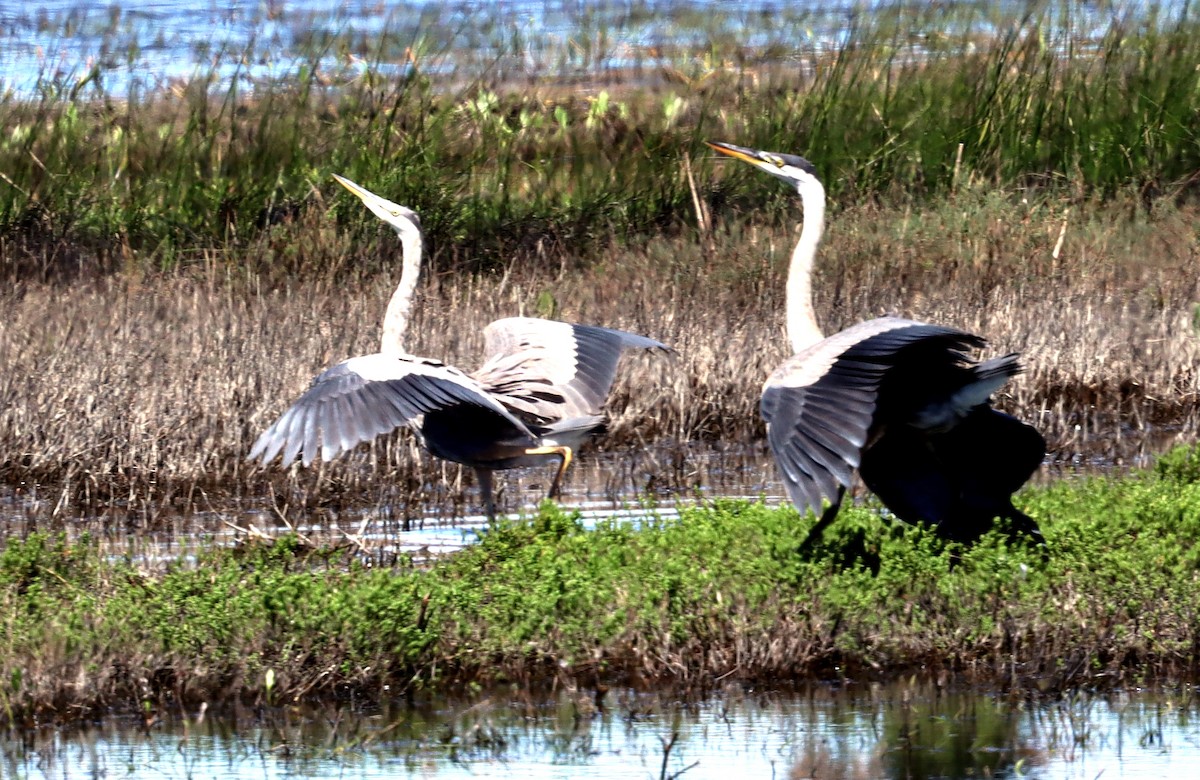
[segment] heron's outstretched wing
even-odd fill
[[[790,498],[798,508],[822,515],[824,500],[837,505],[840,488],[849,487],[880,407],[880,386],[893,383],[889,375],[917,353],[942,355],[941,361],[953,367],[966,357],[955,351],[983,345],[980,338],[954,329],[889,317],[864,322],[842,331],[793,356],[776,370],[765,384],[760,410],[768,425],[768,439]],[[905,369],[919,374],[923,367],[909,364]],[[925,367],[934,374],[943,367]]]
[[[530,415],[542,421],[591,416],[599,413],[612,386],[621,352],[627,348],[672,351],[665,344],[642,336],[614,329],[539,319],[518,317],[496,320],[485,329],[486,349],[485,364],[472,375],[486,389],[512,410]]]
[[[409,356],[374,354],[349,359],[325,371],[315,379],[313,385],[260,436],[250,452],[249,459],[266,464],[282,451],[284,463],[290,463],[299,453],[307,467],[319,453],[328,461],[360,444],[432,412],[466,405],[483,409],[502,417],[519,431],[535,438],[526,427],[470,377],[437,361]]]
[[[1014,529],[1043,542],[1036,521],[1015,508],[1010,498],[1041,465],[1045,452],[1045,441],[1036,429],[983,403],[972,409],[958,424],[948,431],[932,434],[913,428],[897,427],[890,430],[864,452],[859,472],[864,482],[896,516],[910,523],[930,523],[945,538],[972,543],[990,530],[996,517],[1010,519]]]

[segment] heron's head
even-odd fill
[[[334,178],[343,186],[358,197],[377,217],[393,227],[402,236],[411,231],[420,232],[420,219],[416,212],[409,208],[392,202],[373,193],[350,180],[337,174],[333,174]]]
[[[787,182],[802,193],[814,186],[821,187],[815,168],[812,163],[800,156],[757,150],[721,142],[704,142],[711,148],[718,152],[746,162],[770,174]]]

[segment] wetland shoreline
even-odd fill
[[[744,501],[718,500],[657,521],[651,509],[639,524],[604,522],[587,531],[573,515],[546,504],[535,516],[495,524],[473,545],[418,566],[407,555],[375,555],[359,544],[310,547],[294,534],[271,540],[252,535],[231,546],[201,546],[196,557],[149,569],[96,539],[40,534],[9,540],[0,557],[0,613],[6,629],[0,652],[3,709],[12,726],[71,720],[104,712],[217,706],[224,701],[271,704],[348,696],[368,700],[415,691],[450,691],[497,683],[530,692],[561,687],[598,697],[609,685],[668,686],[699,693],[733,681],[780,684],[817,679],[887,679],[914,674],[1040,694],[1082,686],[1101,688],[1192,680],[1200,662],[1200,449],[1174,450],[1151,470],[1025,490],[1016,503],[1041,522],[1048,548],[1009,546],[998,532],[968,551],[949,547],[922,530],[886,520],[872,506],[847,509],[810,554],[797,552],[810,523],[790,508],[772,509]]]
[[[1200,167],[1200,22],[1167,16],[1113,18],[1081,39],[1070,18],[1043,4],[1006,7],[1009,18],[923,5],[863,21],[835,48],[810,39],[794,17],[786,68],[761,67],[736,40],[671,50],[679,60],[650,87],[607,88],[603,81],[509,83],[428,76],[421,53],[388,36],[326,45],[296,72],[243,91],[224,80],[225,61],[161,89],[111,94],[101,78],[40,80],[37,98],[0,95],[0,475],[9,522],[0,549],[0,705],[12,727],[231,700],[264,704],[498,683],[595,691],[624,681],[704,690],[720,681],[930,673],[1031,692],[1193,679],[1200,659],[1200,502],[1195,449],[1168,453],[1152,471],[1028,488],[1017,504],[1039,520],[1050,544],[1045,553],[991,539],[959,556],[922,531],[887,523],[872,506],[847,509],[811,557],[795,554],[810,522],[790,509],[717,499],[665,519],[584,531],[572,514],[552,507],[491,529],[477,545],[427,563],[349,542],[312,547],[297,535],[227,544],[204,538],[166,565],[144,565],[136,542],[185,516],[221,519],[251,502],[294,525],[341,516],[366,509],[389,522],[468,503],[462,471],[422,455],[409,436],[387,436],[333,464],[254,470],[243,460],[256,436],[323,367],[376,348],[383,306],[397,278],[395,236],[333,192],[336,171],[420,212],[431,253],[413,319],[414,351],[472,368],[487,321],[516,313],[608,325],[647,334],[679,350],[673,362],[626,360],[615,385],[603,447],[657,457],[640,485],[699,491],[686,455],[691,442],[755,446],[764,435],[757,408],[762,379],[785,357],[781,297],[800,207],[791,193],[706,158],[706,138],[809,156],[829,186],[831,209],[815,282],[817,316],[829,331],[887,312],[957,326],[986,336],[992,354],[1020,351],[1026,369],[996,401],[1044,432],[1057,459],[1121,457],[1126,440],[1167,429],[1170,443],[1194,441],[1200,424],[1200,219],[1196,172]]]

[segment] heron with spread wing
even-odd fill
[[[1035,428],[990,407],[990,396],[1021,370],[1015,353],[976,363],[966,352],[985,346],[983,338],[961,330],[894,317],[875,318],[825,338],[816,320],[811,295],[812,268],[824,226],[825,192],[812,163],[799,156],[755,150],[724,143],[707,143],[717,152],[746,162],[792,185],[801,197],[805,220],[791,259],[786,292],[786,326],[793,354],[765,381],[760,408],[768,430],[768,440],[792,503],[819,516],[808,541],[814,540],[836,515],[855,468],[865,484],[894,514],[906,522],[929,524],[944,538],[972,543],[988,531],[997,517],[1009,520],[1013,530],[1043,540],[1036,522],[1013,505],[1011,497],[1043,462],[1046,442]]]
[[[614,380],[619,359],[625,348],[670,352],[666,345],[643,336],[607,328],[522,317],[499,319],[484,329],[486,358],[482,366],[470,375],[434,359],[410,355],[403,344],[422,262],[423,238],[416,212],[380,197],[342,176],[334,178],[398,233],[402,248],[402,275],[385,313],[380,352],[343,361],[316,377],[311,387],[258,438],[248,457],[265,465],[281,453],[285,464],[300,456],[306,467],[319,455],[326,461],[403,425],[412,428],[423,446],[436,456],[475,468],[488,517],[495,518],[492,471],[559,461],[548,495],[556,498],[575,450],[603,425],[603,407]]]

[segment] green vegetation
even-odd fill
[[[710,29],[707,47],[679,48],[623,76],[638,87],[617,84],[601,50],[559,68],[588,74],[582,86],[547,76],[529,86],[457,73],[452,53],[427,34],[418,44],[392,33],[373,40],[315,37],[296,71],[246,91],[240,79],[223,88],[222,75],[260,52],[225,53],[189,82],[164,90],[109,94],[101,78],[41,82],[36,100],[9,95],[0,101],[0,235],[11,240],[2,269],[6,274],[84,268],[167,268],[217,259],[221,267],[325,271],[321,256],[296,256],[294,246],[317,229],[303,214],[325,212],[330,172],[341,172],[420,211],[436,252],[455,259],[465,250],[475,268],[493,266],[537,241],[598,250],[614,238],[635,240],[695,222],[697,209],[686,168],[706,168],[703,138],[723,139],[809,155],[842,202],[945,195],[973,182],[1064,191],[1073,198],[1130,190],[1149,198],[1187,193],[1200,162],[1200,22],[1183,14],[1168,18],[1151,9],[1126,17],[1064,12],[1056,2],[1019,6],[902,4],[851,20],[844,44],[831,49],[811,32],[812,19],[791,14],[732,32]],[[742,173],[715,195],[702,185],[704,201],[777,202],[777,191]],[[585,27],[568,35],[563,49],[590,51],[606,34]],[[534,56],[516,35],[506,47],[491,39],[495,58]],[[756,33],[768,39],[758,51],[747,50],[743,41]],[[367,225],[371,217],[351,205],[349,219]],[[53,247],[68,247],[67,257],[47,257]],[[385,76],[400,61],[405,75]]]
[[[36,98],[0,97],[0,364],[0,478],[27,527],[5,534],[0,564],[0,703],[9,722],[75,717],[102,708],[241,697],[253,701],[501,681],[592,686],[614,678],[704,686],[721,677],[773,679],[943,669],[994,683],[1058,687],[1186,676],[1200,660],[1198,451],[1173,451],[1148,473],[1029,490],[1021,499],[1051,541],[1046,553],[989,539],[970,551],[945,550],[931,535],[849,509],[810,559],[796,555],[808,524],[793,511],[723,500],[667,520],[583,530],[577,518],[548,506],[530,520],[498,525],[476,546],[426,566],[367,557],[358,548],[312,549],[298,537],[226,548],[213,541],[161,569],[111,548],[110,534],[161,529],[201,510],[219,517],[232,502],[318,525],[342,509],[372,505],[409,517],[440,501],[458,511],[464,496],[441,489],[456,469],[420,460],[410,440],[388,437],[332,465],[256,472],[243,463],[251,441],[323,365],[374,349],[382,306],[394,282],[393,237],[352,200],[331,195],[334,171],[421,211],[433,256],[414,319],[414,350],[472,367],[490,318],[531,312],[640,330],[680,349],[672,367],[629,366],[615,388],[608,444],[644,448],[663,439],[748,441],[762,433],[756,410],[759,383],[784,355],[779,329],[784,274],[798,206],[783,189],[739,169],[715,176],[701,143],[708,137],[807,155],[821,168],[835,203],[817,277],[817,314],[830,330],[889,310],[984,332],[997,352],[1021,350],[1028,368],[998,403],[1038,424],[1058,454],[1113,453],[1134,434],[1195,431],[1200,407],[1195,173],[1200,164],[1200,21],[1116,16],[1098,33],[1050,3],[1003,11],[924,9],[924,4],[854,23],[843,46],[830,48],[805,33],[801,16],[772,21],[773,39],[754,53],[726,33],[614,76],[598,64],[611,55],[572,40],[587,77],[519,83],[457,74],[396,40],[320,40],[293,78],[224,89],[219,67],[164,90],[113,95],[90,73],[77,83],[42,82]],[[684,491],[698,478],[675,449],[633,481]],[[53,534],[64,522],[101,533],[92,539]],[[411,56],[403,78],[380,75]]]
[[[0,556],[1,700],[10,721],[69,717],[106,705],[132,708],[235,698],[276,702],[351,690],[370,696],[408,688],[442,689],[468,683],[506,680],[534,688],[553,679],[587,688],[622,680],[658,680],[701,689],[721,677],[783,681],[814,676],[886,676],[917,669],[958,673],[983,683],[1055,689],[1086,683],[1107,685],[1184,677],[1200,662],[1200,482],[1160,468],[1120,479],[1093,479],[1027,491],[1019,503],[1042,522],[1049,548],[1008,547],[997,532],[972,549],[946,548],[928,532],[884,520],[868,508],[846,510],[809,558],[796,553],[810,523],[792,511],[731,500],[682,511],[679,518],[582,528],[577,518],[548,505],[532,518],[499,523],[474,545],[423,567],[366,560],[354,548],[311,550],[294,538],[206,549],[196,561],[178,561],[157,572],[107,554],[94,541],[41,534],[9,540]],[[1164,464],[1197,457],[1194,451],[1173,453]]]

